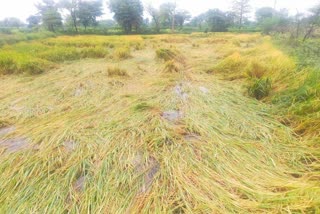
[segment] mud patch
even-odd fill
[[[10,127],[6,127],[0,128],[0,137],[11,133],[15,131],[17,129],[13,126],[8,126]]]
[[[199,141],[200,140],[200,136],[194,133],[187,133],[189,134],[184,134],[183,137],[184,140],[189,141]]]
[[[132,162],[132,163],[135,168],[135,172],[139,175],[143,175],[143,181],[142,186],[139,191],[139,194],[143,194],[148,192],[151,188],[154,181],[156,175],[159,171],[160,169],[160,165],[158,161],[153,157],[149,157],[147,162],[145,164],[142,153],[138,153]]]
[[[143,185],[141,189],[141,192],[144,193],[148,192],[150,190],[153,183],[155,177],[157,173],[160,169],[160,165],[155,158],[150,158],[148,165],[149,165],[149,168],[144,177],[144,181]]]
[[[84,176],[79,177],[74,183],[73,186],[73,190],[80,193],[80,192],[84,192],[85,188],[86,177]]]
[[[184,101],[186,101],[188,99],[188,95],[187,93],[183,91],[182,86],[182,84],[178,84],[180,85],[176,85],[174,89],[175,92],[178,96],[180,98]]]
[[[77,147],[77,142],[71,140],[69,141],[65,141],[63,145],[66,151],[69,152],[73,152]]]
[[[161,114],[162,118],[163,118],[168,121],[171,122],[176,122],[183,118],[184,115],[183,114],[181,111],[171,110],[170,111],[166,111]]]
[[[84,94],[84,90],[81,86],[80,88],[78,88],[74,91],[74,95],[75,97],[79,97],[83,95]]]
[[[5,148],[7,154],[8,153],[12,153],[28,149],[32,148],[29,142],[26,138],[12,138],[14,139],[0,140],[0,146]]]

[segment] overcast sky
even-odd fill
[[[34,6],[35,3],[40,1],[38,0],[0,0],[0,20],[6,17],[17,17],[24,21],[30,15],[36,13],[36,9]],[[189,10],[193,16],[195,16],[209,9],[218,8],[224,10],[230,9],[230,4],[233,0],[176,0],[179,8]],[[287,8],[293,15],[297,8],[300,12],[306,10],[311,7],[320,2],[320,0],[277,0],[277,8]],[[274,0],[251,0],[252,10],[260,7],[267,6],[274,7]],[[142,0],[144,4],[151,3],[156,6],[157,6],[164,2],[173,1],[171,0]],[[113,16],[106,9],[105,13],[104,18],[109,18]]]

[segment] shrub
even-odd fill
[[[117,67],[108,67],[108,72],[107,70],[108,76],[128,76],[128,75],[127,71],[121,68]]]
[[[131,52],[129,48],[121,47],[123,48],[117,48],[114,52],[114,58],[120,60],[127,59],[131,57]]]
[[[254,79],[252,83],[248,86],[248,91],[249,95],[259,100],[269,95],[269,94],[271,90],[271,80],[268,78],[264,78],[260,79]]]
[[[165,72],[171,73],[180,71],[179,70],[179,69],[173,60],[169,60],[171,61],[167,61],[165,65],[165,70],[164,68]]]

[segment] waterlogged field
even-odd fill
[[[134,36],[94,36],[60,37],[2,46],[0,53],[0,146],[0,213],[315,213],[320,212],[320,173],[319,132],[320,128],[319,73],[315,68],[298,68],[294,60],[273,46],[270,38],[254,34],[194,34],[188,35]]]

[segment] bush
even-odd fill
[[[266,97],[270,94],[271,88],[271,80],[268,78],[263,78],[261,79],[254,79],[250,85],[248,87],[248,92],[250,96],[255,98],[259,100],[260,100],[265,97]]]
[[[108,74],[108,76],[128,76],[128,75],[127,71],[121,68],[117,67],[109,67],[107,72]]]
[[[114,58],[120,60],[122,60],[127,59],[131,57],[131,52],[129,48],[125,48],[123,47],[121,48],[117,48],[114,52]]]

